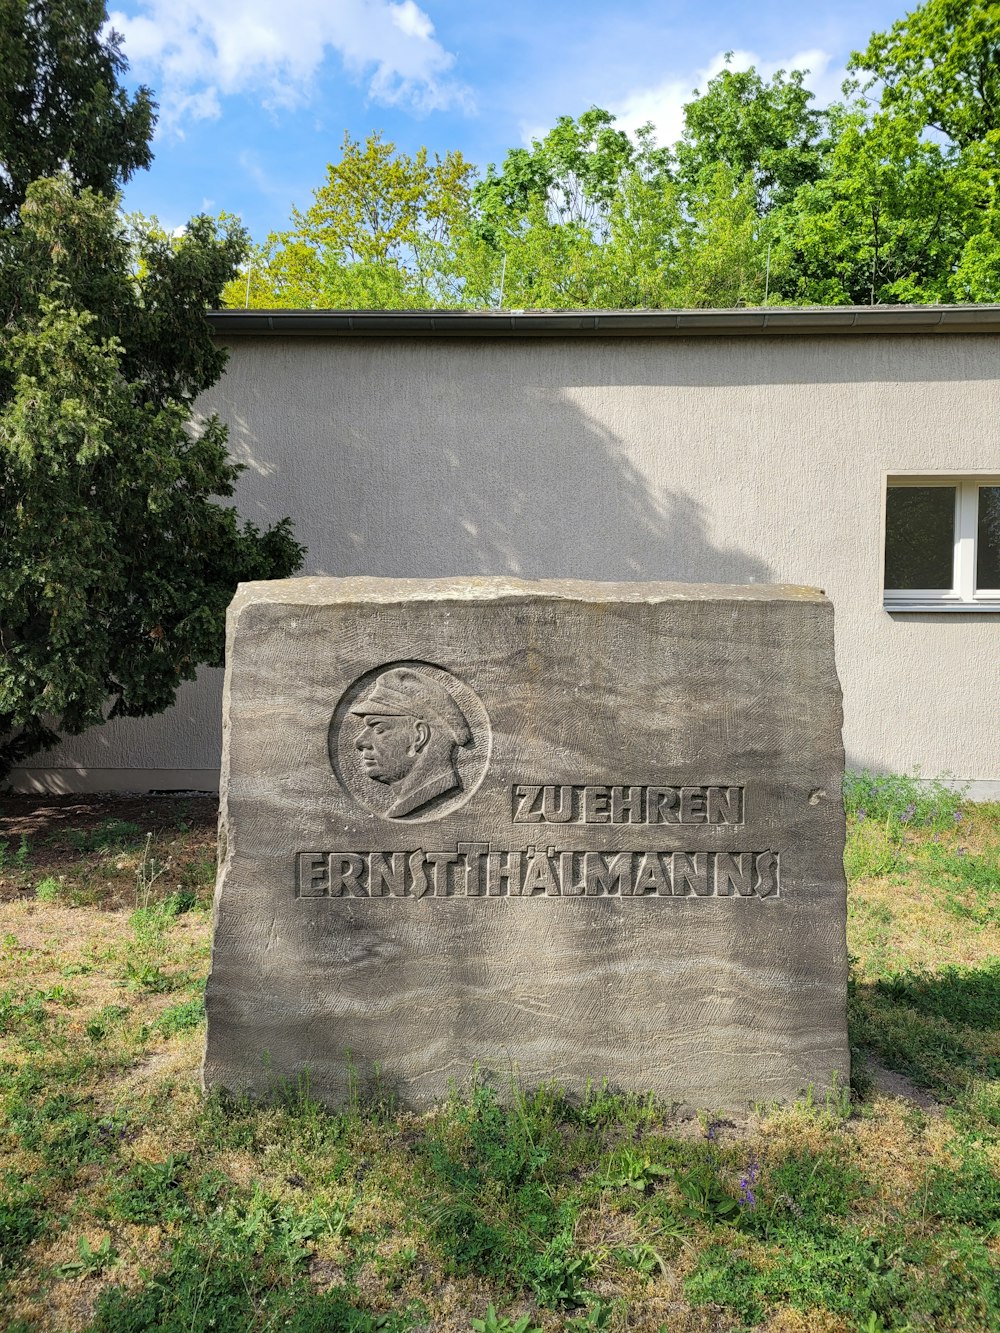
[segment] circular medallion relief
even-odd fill
[[[464,804],[478,787],[486,771],[491,742],[490,722],[481,701],[470,687],[444,668],[421,661],[400,661],[383,664],[355,680],[339,700],[329,727],[329,755],[334,772],[343,787],[362,805],[385,819],[415,822],[440,818]]]

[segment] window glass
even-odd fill
[[[888,486],[887,491],[885,573],[885,587],[889,589],[947,590],[953,588],[956,492],[955,486]]]
[[[1000,590],[1000,486],[979,487],[976,574],[976,588],[984,590]]]

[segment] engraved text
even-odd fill
[[[703,897],[775,897],[780,895],[780,855],[772,851],[630,851],[614,852],[530,846],[520,850],[497,850],[485,842],[458,842],[452,850],[300,852],[297,857],[296,894],[302,898],[462,896],[466,897],[539,896]]]

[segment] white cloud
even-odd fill
[[[433,35],[434,29],[429,17],[411,0],[402,0],[399,4],[391,5],[392,20],[401,31],[408,35],[424,40],[430,39]]]
[[[213,118],[221,114],[221,97],[238,93],[255,94],[268,108],[299,106],[310,99],[317,70],[331,50],[339,55],[350,78],[365,85],[372,100],[425,112],[454,105],[471,107],[471,93],[453,77],[454,56],[437,41],[430,18],[414,0],[287,0],[211,0],[142,0],[143,13],[135,17],[113,12],[108,21],[124,37],[124,50],[135,72],[155,84],[164,122],[176,128],[182,120]]]
[[[703,93],[709,81],[726,67],[726,53],[718,52],[705,66],[687,78],[666,80],[658,85],[636,89],[608,107],[616,116],[621,127],[631,132],[649,121],[655,126],[657,142],[664,145],[673,145],[680,136],[683,126],[683,106],[692,100],[696,89]],[[815,48],[798,52],[783,60],[766,60],[751,51],[737,50],[732,52],[729,67],[734,70],[747,70],[753,65],[764,79],[770,78],[778,69],[809,71],[804,83],[815,96],[815,105],[824,107],[839,96],[841,83],[846,76],[844,69],[830,69],[831,54]]]

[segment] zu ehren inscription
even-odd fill
[[[220,847],[204,1082],[262,1095],[306,1075],[312,1094],[334,1107],[375,1078],[405,1105],[429,1107],[475,1073],[528,1085],[554,1080],[572,1096],[603,1083],[718,1113],[822,1090],[849,1078],[840,694],[834,665],[832,607],[810,589],[518,581],[506,579],[400,580],[318,578],[240,585],[228,619]]]
[[[512,789],[514,823],[705,824],[743,824],[743,787],[737,786],[557,785],[551,784],[537,785],[518,783]]]

